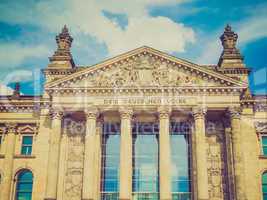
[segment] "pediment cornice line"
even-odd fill
[[[59,79],[48,83],[45,86],[46,89],[56,87],[58,86],[61,87],[68,83],[77,81],[89,76],[103,72],[113,67],[116,67],[123,64],[128,62],[132,59],[135,59],[139,57],[144,55],[148,55],[157,59],[162,62],[166,62],[174,67],[181,68],[197,75],[211,79],[217,82],[223,83],[229,86],[234,86],[247,87],[247,83],[239,81],[218,72],[205,68],[193,63],[175,57],[149,47],[142,47],[129,52],[128,52],[107,60],[100,63],[84,69]]]
[[[190,87],[163,87],[159,88],[151,87],[152,88],[147,87],[145,88],[50,88],[46,90],[50,94],[82,94],[86,93],[91,94],[129,94],[129,95],[136,94],[144,93],[145,94],[158,94],[162,93],[167,94],[176,94],[183,93],[183,95],[189,94],[190,95],[194,94],[219,95],[226,95],[231,94],[231,95],[235,94],[240,95],[244,89],[244,87]]]

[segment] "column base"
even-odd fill
[[[44,198],[44,200],[56,200],[56,198]]]

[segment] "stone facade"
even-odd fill
[[[212,66],[200,65],[189,62],[148,47],[142,47],[92,66],[76,66],[71,56],[71,45],[73,40],[66,26],[56,38],[58,47],[51,59],[48,67],[43,70],[46,79],[43,96],[20,96],[18,85],[12,96],[0,96],[0,134],[1,138],[0,155],[0,200],[16,200],[17,173],[24,169],[30,170],[34,175],[32,196],[32,200],[101,200],[101,156],[102,126],[104,122],[120,122],[121,141],[120,152],[119,200],[132,200],[132,130],[131,126],[133,122],[155,122],[159,124],[159,185],[160,189],[159,200],[172,200],[171,186],[170,122],[188,122],[190,126],[189,149],[191,186],[191,200],[262,200],[261,174],[267,170],[267,157],[262,154],[261,136],[267,133],[267,96],[254,96],[250,94],[248,79],[249,72],[238,49],[236,48],[237,34],[232,31],[230,26],[226,27],[221,39],[224,49],[217,65]],[[21,155],[22,136],[33,136],[32,153],[27,155]]]

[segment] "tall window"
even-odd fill
[[[22,142],[21,153],[23,155],[31,155],[32,151],[32,145],[33,137],[31,136],[23,136]]]
[[[133,193],[133,200],[159,200],[159,185],[158,152],[158,124],[150,123],[134,123],[132,134],[133,134],[133,175],[132,179]]]
[[[171,147],[171,161],[172,165],[171,169],[172,177],[172,199],[175,200],[189,200],[190,198],[190,185],[189,160],[189,153],[188,136],[189,129],[185,123],[171,123],[170,135]]]
[[[101,199],[104,200],[117,200],[119,197],[119,177],[120,155],[120,124],[116,123],[115,124],[105,123],[103,127],[102,147],[102,151],[101,184]]]
[[[266,136],[262,136],[262,151],[263,155],[266,155],[267,157],[267,136],[265,135]]]
[[[267,172],[264,172],[262,176],[262,188],[263,196],[263,200],[267,200]]]
[[[15,199],[18,200],[32,200],[32,195],[33,177],[32,172],[28,170],[22,170],[17,176],[16,193]]]

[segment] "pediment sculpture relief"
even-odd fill
[[[206,84],[213,85],[216,83],[209,83],[193,75],[188,72],[180,72],[178,68],[172,66],[171,63],[161,62],[160,61],[148,56],[142,56],[125,64],[115,67],[115,69],[106,72],[102,72],[92,77],[91,81],[93,86],[102,87],[118,87],[141,86],[185,86],[208,85]]]

